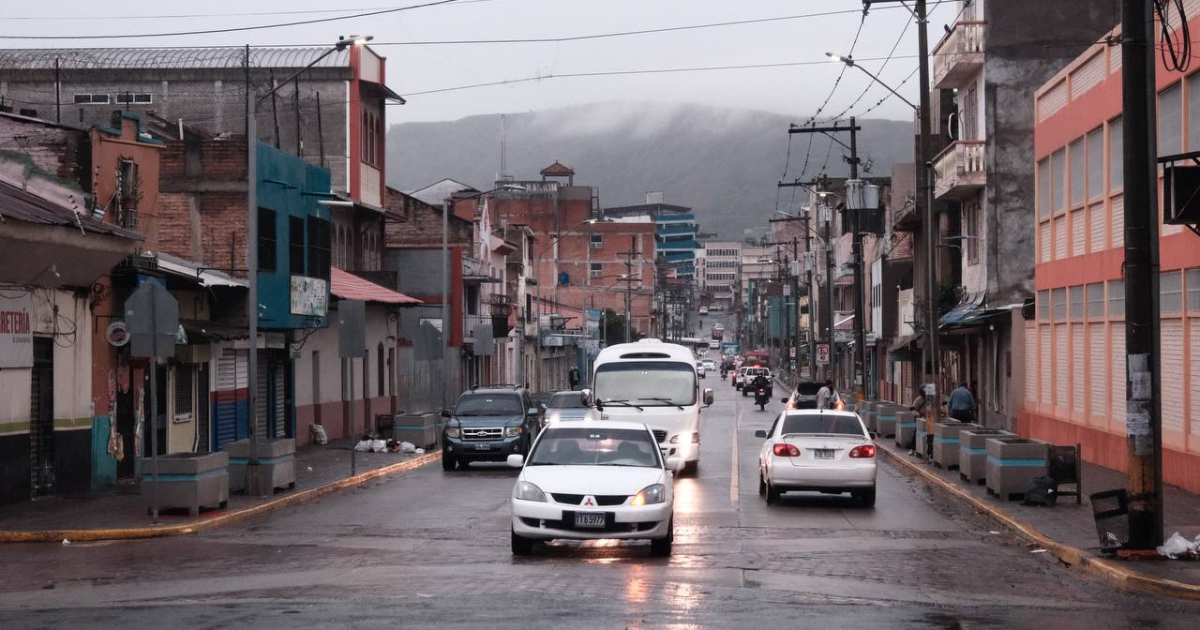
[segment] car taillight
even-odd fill
[[[789,444],[775,444],[773,448],[773,452],[775,456],[784,457],[800,457],[800,452],[798,448]]]
[[[849,454],[849,458],[874,458],[876,449],[875,445],[861,445],[851,450]]]

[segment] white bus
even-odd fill
[[[713,389],[700,390],[697,377],[696,362],[690,349],[680,345],[667,343],[657,339],[643,339],[638,342],[611,346],[601,351],[594,362],[593,389],[589,394],[603,420],[618,420],[645,423],[652,430],[665,457],[678,457],[684,461],[685,470],[694,471],[699,461],[700,447],[700,410],[713,402]]]

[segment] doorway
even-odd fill
[[[36,498],[52,494],[54,489],[54,438],[53,339],[49,338],[35,337],[33,341],[34,364],[32,368],[31,389],[30,436],[31,452],[31,497]]]

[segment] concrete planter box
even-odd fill
[[[1023,497],[1029,483],[1033,478],[1047,474],[1046,458],[1049,444],[1041,441],[1016,437],[992,437],[986,440],[986,486],[989,494],[993,494],[1003,499],[1010,499],[1014,497]]]
[[[250,439],[245,439],[227,444],[223,447],[229,456],[229,470],[230,488],[234,491],[242,491],[249,496],[263,496],[272,494],[277,489],[289,489],[295,486],[295,441],[291,439],[257,439],[252,446]]]
[[[859,414],[868,430],[873,432],[877,431],[876,416],[876,410],[879,404],[878,401],[864,401]]]
[[[419,448],[430,449],[436,446],[438,437],[437,414],[431,413],[421,414],[401,414],[396,416],[395,433],[395,439],[402,442],[407,441]]]
[[[881,403],[876,407],[874,415],[876,427],[876,431],[880,437],[885,437],[894,436],[896,432],[896,414],[903,409],[893,404]]]
[[[896,417],[895,424],[895,444],[906,449],[911,449],[914,447],[918,422],[914,412],[905,408],[897,408],[895,412]]]
[[[141,493],[148,509],[152,508],[151,497],[156,494],[159,509],[187,509],[190,515],[197,516],[201,508],[219,509],[225,507],[229,496],[228,455],[222,451],[208,454],[176,453],[158,457],[158,482],[156,487],[153,473],[154,465],[149,458],[143,460],[141,466],[142,474]]]
[[[958,461],[960,476],[966,481],[978,484],[983,484],[986,478],[986,441],[991,438],[998,437],[1018,437],[1013,433],[998,429],[990,429],[978,427],[966,428],[970,425],[960,427],[959,438]]]
[[[958,452],[959,448],[959,433],[967,424],[952,420],[947,420],[934,425],[932,460],[936,466],[947,469],[957,468],[959,464]]]

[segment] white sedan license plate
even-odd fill
[[[579,528],[603,528],[606,522],[605,513],[601,512],[575,512],[575,526]]]
[[[814,459],[819,460],[833,460],[834,458],[835,451],[831,449],[815,449],[814,452]]]

